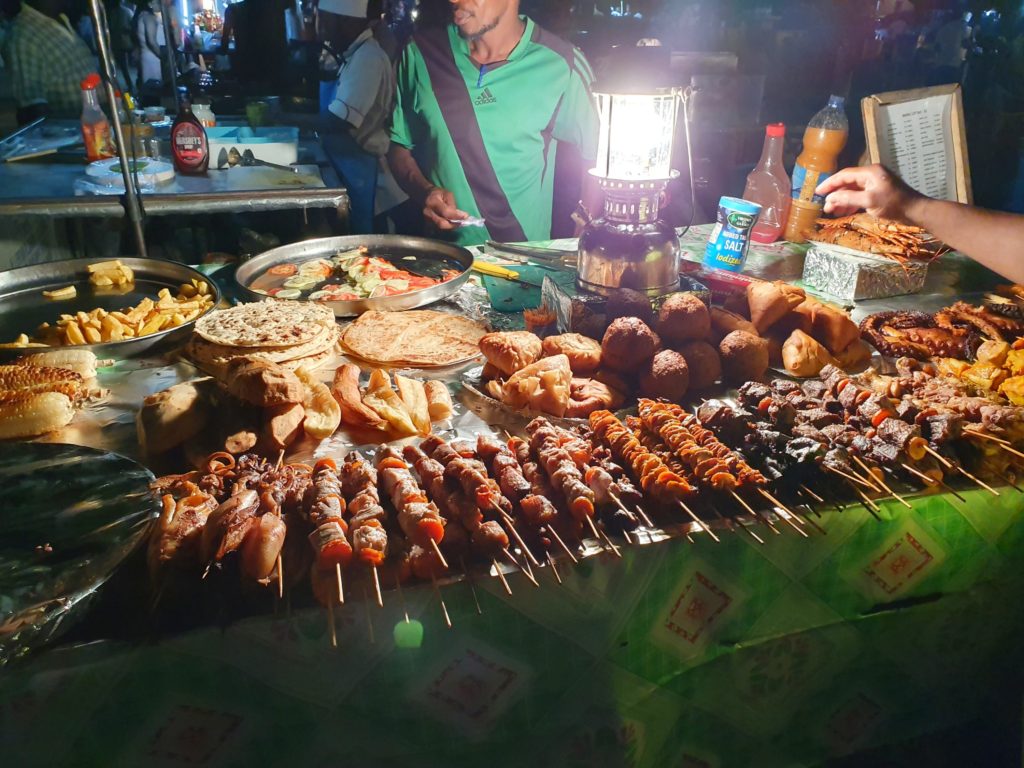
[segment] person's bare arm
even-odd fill
[[[830,177],[817,188],[817,194],[826,196],[824,213],[845,216],[863,210],[874,216],[894,219],[922,227],[936,238],[1013,282],[1024,284],[1024,216],[994,211],[927,197],[913,190],[895,175],[880,165],[845,169]]]
[[[457,208],[453,193],[431,183],[423,174],[411,152],[408,148],[392,142],[388,154],[388,161],[392,174],[399,185],[414,201],[423,206],[423,214],[426,220],[442,231],[453,230],[457,226],[451,222],[467,218],[469,214]]]

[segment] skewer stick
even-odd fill
[[[345,604],[344,594],[344,590],[340,563],[336,563],[336,581],[338,589],[338,596],[339,604]]]
[[[430,545],[438,559],[441,564],[445,570],[449,570],[449,566],[442,553],[437,543],[433,538],[429,538]]]
[[[1000,496],[999,492],[957,464],[955,468],[962,474],[996,497]]]
[[[867,488],[872,491],[878,491],[877,487],[858,476],[828,465],[822,465],[825,470],[833,473],[853,483]]]
[[[529,561],[535,566],[539,567],[540,563],[535,557],[532,552],[527,546],[517,530],[511,517],[506,513],[502,511],[502,515],[507,525],[508,531],[512,536]]]
[[[460,556],[460,564],[470,588],[478,615],[482,615],[482,611],[474,585],[474,579],[470,576],[463,557]]]
[[[651,520],[643,510],[639,503],[636,507],[636,511],[641,520],[643,521],[646,527],[651,528],[655,527]]]
[[[401,582],[396,572],[395,579],[395,585],[398,593],[401,606],[404,616],[405,623],[410,623],[410,620],[406,603],[404,599],[404,594],[402,590]]]
[[[444,600],[440,593],[434,573],[431,570],[431,581],[435,592],[439,600],[445,622],[448,628],[451,629],[452,625],[451,619]]]
[[[496,572],[497,576],[501,582],[508,595],[511,596],[512,592],[508,583],[499,565],[496,560],[492,557],[492,564]]]
[[[376,566],[372,566],[371,569],[373,582],[375,591],[376,601],[379,607],[383,608],[383,602],[378,571]]]
[[[734,491],[729,492],[734,498],[748,513],[768,526],[776,535],[780,535],[781,533],[771,520],[762,514],[756,511],[740,496]]]
[[[735,525],[749,534],[760,544],[764,545],[764,540],[760,538],[757,534],[738,517],[731,519],[725,518],[719,510],[713,505],[708,504],[718,519],[726,523],[730,528],[730,530],[735,530]]]
[[[860,496],[865,507],[873,517],[880,521],[882,520],[877,513],[880,509],[859,487],[852,486],[854,491]]]
[[[817,502],[821,504],[826,503],[823,497],[822,497],[813,491],[804,484],[801,484],[799,487],[803,492]]]
[[[564,541],[553,527],[549,525],[546,529],[574,563],[578,564],[579,561],[577,557],[570,548],[568,548]]]
[[[330,636],[331,646],[335,648],[338,647],[336,630],[333,607],[333,601],[327,601],[327,613]]]
[[[883,480],[872,474],[866,464],[857,456],[853,456],[854,460],[871,476],[876,484],[880,486],[885,492],[898,501],[909,510],[914,508],[904,499],[892,490]]]
[[[503,549],[502,554],[509,563],[517,568],[534,586],[539,587],[539,584],[531,572],[525,569],[514,557],[508,549]]]
[[[603,529],[599,529],[599,534],[601,538],[611,549],[615,556],[621,559],[622,557],[620,550]],[[628,542],[628,536],[627,539]]]
[[[850,456],[863,470],[864,474],[854,474],[869,483],[874,491],[885,493],[884,486],[873,473],[871,469],[857,456]]]
[[[214,561],[212,558],[207,564],[204,570],[202,575],[201,580],[205,580],[207,577],[210,571]]]
[[[1004,439],[980,430],[971,429],[965,427],[963,430],[964,433],[969,435],[1001,444],[1007,446],[1012,446],[1011,442]]]
[[[947,469],[953,469],[954,465],[942,455],[927,445],[923,447],[928,453],[938,460],[941,465]]]
[[[999,473],[998,476],[1011,487],[1020,493],[1024,493],[1024,489],[1017,485],[1009,476],[1005,474]]]
[[[604,532],[599,530],[596,526],[592,517],[586,516],[587,523],[593,535],[598,540],[599,544],[603,543],[605,547],[611,550],[615,556],[621,559],[622,556],[616,545],[610,540]]]
[[[756,489],[771,503],[777,508],[785,513],[782,517],[783,521],[787,523],[803,537],[808,538],[807,532],[799,525],[795,521],[800,519],[790,510],[769,493],[762,488]]]
[[[563,583],[555,562],[551,555],[549,551],[545,553],[546,555],[547,562],[553,573],[557,581],[560,585]]]
[[[716,543],[720,543],[720,540],[706,523],[702,520],[683,502],[677,499],[677,502],[680,506],[697,526],[711,537]]]
[[[283,598],[284,592],[283,565],[283,560],[281,555],[279,554],[276,559],[277,582],[278,588],[278,599]]]
[[[283,464],[285,453],[285,449],[280,449],[276,462],[275,468],[280,469]]]
[[[942,464],[947,469],[954,469],[970,479],[981,487],[997,497],[1000,495],[997,491],[989,486],[967,471],[962,468],[959,464],[955,465],[929,446],[925,445],[925,450]]]

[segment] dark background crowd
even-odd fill
[[[962,83],[976,202],[998,209],[1024,211],[1021,141],[1024,110],[1024,43],[1021,3],[1004,0],[830,0],[635,0],[613,4],[594,0],[523,0],[523,11],[554,32],[575,42],[586,54],[601,78],[611,72],[654,84],[692,85],[693,160],[699,219],[707,217],[721,193],[736,192],[760,153],[764,123],[779,121],[788,124],[787,166],[799,151],[802,127],[833,93],[846,96],[852,134],[842,161],[855,164],[864,149],[859,99],[873,93],[952,82]],[[227,6],[215,21],[186,17],[180,0],[104,0],[111,20],[114,50],[127,87],[144,99],[170,93],[166,65],[158,54],[172,46],[187,85],[202,84],[218,114],[243,111],[246,98],[274,94],[292,111],[316,111],[318,45],[313,28],[313,8],[309,0],[247,0]],[[448,22],[448,0],[372,0],[370,8],[396,49],[419,27]],[[28,0],[28,5],[62,22],[94,48],[86,0]],[[0,129],[4,134],[16,124],[4,67],[0,65]],[[5,47],[0,21],[0,53]]]

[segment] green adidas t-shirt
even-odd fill
[[[471,61],[469,46],[455,26],[418,33],[405,50],[398,69],[398,90],[390,140],[411,149],[426,177],[437,185],[453,192],[458,208],[486,220],[486,228],[466,227],[454,231],[455,240],[462,244],[482,243],[488,238],[503,241],[538,240],[550,238],[556,140],[576,144],[586,162],[596,158],[599,118],[591,91],[594,74],[580,51],[525,18],[525,32],[506,62],[480,69]]]

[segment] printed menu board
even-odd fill
[[[960,88],[957,84],[874,95],[861,100],[868,151],[871,162],[881,163],[895,172],[914,189],[931,197],[968,203],[972,200]]]

